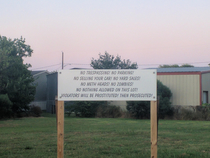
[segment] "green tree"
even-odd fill
[[[12,105],[13,105],[9,98],[7,94],[0,94],[0,119],[6,117],[8,117],[12,115]]]
[[[162,82],[158,80],[157,83],[157,94],[159,98],[159,117],[163,119],[165,116],[169,116],[173,115],[173,109],[171,105],[170,98],[172,97],[172,93],[170,89],[167,86],[163,85],[163,83]]]
[[[185,63],[187,64],[182,64],[180,67],[178,64],[168,65],[159,65],[159,68],[174,68],[187,67],[193,67],[195,66]]]
[[[159,68],[176,68],[180,66],[178,64],[174,64],[172,65],[159,65]]]
[[[127,60],[123,59],[123,61],[120,56],[117,55],[116,57],[112,55],[111,55],[108,53],[106,51],[104,55],[100,54],[99,55],[99,59],[96,59],[92,58],[91,63],[90,65],[95,69],[137,69],[138,67],[137,63],[132,63],[129,59]]]
[[[15,115],[22,111],[23,109],[25,110],[29,108],[28,105],[31,101],[33,101],[35,93],[35,86],[31,83],[33,83],[34,79],[31,73],[28,69],[30,66],[30,64],[23,64],[23,57],[30,57],[33,51],[30,47],[30,46],[25,44],[25,39],[21,38],[12,40],[7,38],[3,36],[0,36],[0,96],[1,94],[0,101],[0,111],[5,110],[5,106],[8,112],[10,110],[10,114],[7,113],[7,117],[10,117],[11,115]]]
[[[185,63],[187,64],[183,64],[179,67],[193,67],[195,66]]]
[[[160,118],[164,118],[165,116],[169,116],[173,115],[173,109],[171,106],[170,97],[171,99],[172,94],[170,90],[167,86],[163,85],[158,79],[157,84],[157,93],[159,100],[159,116]],[[128,101],[127,103],[127,107],[126,107],[129,112],[130,112],[133,117],[142,119],[145,118],[150,118],[150,102],[142,101]]]

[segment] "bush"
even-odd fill
[[[202,105],[204,106],[199,106],[193,107],[195,106],[184,107],[180,107],[182,106],[177,107],[175,111],[174,116],[173,118],[177,120],[204,120],[209,121],[210,119],[210,105]]]
[[[7,94],[1,94],[0,97],[0,119],[4,118],[8,117],[7,118],[12,116],[12,105],[13,105],[9,98]]]
[[[159,101],[159,118],[163,119],[167,116],[172,116],[174,111],[174,110],[171,105],[170,99],[172,95],[171,90],[166,86],[162,84],[163,83],[158,80],[157,83],[157,94],[159,98],[158,97]]]
[[[96,114],[98,107],[106,104],[106,102],[98,101],[76,101],[78,102],[74,102],[72,106],[71,106],[73,110],[71,110],[75,112],[75,114],[80,113],[81,117],[95,117],[96,115]]]
[[[127,107],[127,109],[130,113],[132,117],[139,119],[149,119],[150,117],[150,102],[142,101],[135,101],[137,102],[132,101],[128,101],[127,104],[126,109]]]
[[[122,116],[122,111],[120,107],[119,106],[111,105],[105,105],[103,106],[99,106],[97,110],[96,117],[105,118],[117,118]]]
[[[203,113],[202,114],[202,116],[204,120],[208,120],[209,122],[210,118],[210,104],[205,104],[201,106],[197,106],[196,111]]]
[[[178,114],[176,114],[174,118],[180,120],[202,120],[202,117],[200,112],[196,112],[191,109],[183,108],[182,108]]]
[[[157,84],[157,93],[159,100],[159,118],[163,119],[164,118],[167,116],[172,116],[173,114],[173,109],[171,105],[170,99],[172,95],[172,94],[169,88],[164,85],[158,79]],[[138,118],[142,119],[146,118],[150,118],[150,102],[142,101],[130,101],[128,102],[127,103],[127,109],[131,114],[134,118]]]
[[[42,111],[40,107],[38,106],[33,106],[35,105],[31,106],[31,115],[37,117],[41,116]]]
[[[70,116],[72,112],[76,111],[75,110],[73,106],[74,102],[70,101],[65,101],[64,104],[65,109],[63,110],[65,110],[65,114],[69,114],[67,115]]]
[[[178,112],[177,110],[175,114],[174,115],[174,119],[185,120],[201,120],[210,121],[210,105],[208,104],[204,104],[206,105],[199,106],[193,107],[195,106],[191,106],[187,108],[181,107],[180,107]]]

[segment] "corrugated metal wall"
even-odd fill
[[[35,97],[34,101],[36,102],[41,101],[46,101],[47,99],[47,75],[48,73],[46,72],[42,72],[44,73],[39,74],[34,77],[36,80],[35,79],[34,83],[37,84]]]
[[[47,76],[47,104],[46,111],[50,113],[54,113],[55,109],[55,98],[57,95],[57,72],[50,74]]]
[[[208,91],[208,103],[210,103],[210,99],[209,101],[210,95],[210,73],[206,73],[202,74],[202,92],[206,91],[207,93]]]
[[[172,97],[171,99],[172,105],[192,106],[194,106],[200,105],[200,78],[199,74],[194,74],[196,75],[157,75],[157,79],[161,81],[162,83],[168,87],[169,87],[172,92]]]

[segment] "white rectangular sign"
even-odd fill
[[[156,70],[151,69],[147,70],[140,70],[126,69],[120,70],[116,69],[90,70],[86,70],[80,69],[82,70],[60,70],[58,73],[58,101],[77,101],[81,100],[86,101],[119,101],[123,100],[128,101],[155,101],[157,98],[156,94],[157,88]]]

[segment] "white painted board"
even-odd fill
[[[58,100],[61,101],[155,101],[157,98],[157,74],[156,70],[151,69],[147,70],[141,70],[125,69],[121,70],[115,69],[104,69],[102,70],[62,70],[58,71]]]

